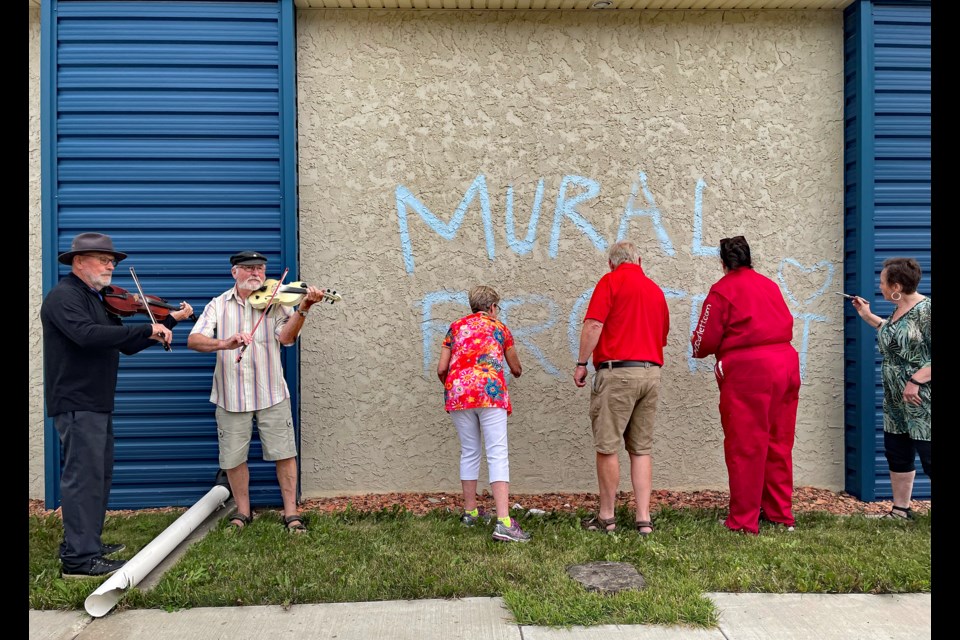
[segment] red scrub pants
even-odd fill
[[[729,481],[730,498],[729,515],[725,523],[728,528],[758,534],[761,508],[766,520],[793,526],[792,501],[793,482],[792,459],[800,384],[799,359],[796,351],[789,343],[736,350],[725,354],[715,367],[720,393],[719,407],[724,436],[724,449]]]

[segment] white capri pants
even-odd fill
[[[507,410],[500,408],[475,408],[452,411],[450,415],[458,433],[461,445],[460,472],[460,480],[477,480],[479,476],[481,451],[481,434],[485,445],[489,482],[509,481],[508,441],[507,434]]]

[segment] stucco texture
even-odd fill
[[[842,17],[840,12],[403,12],[309,10],[297,13],[298,136],[301,279],[338,289],[344,301],[312,315],[302,338],[302,484],[304,496],[390,491],[459,490],[457,435],[442,407],[442,389],[435,372],[440,342],[448,324],[470,310],[455,300],[474,284],[490,284],[504,296],[504,320],[516,335],[524,374],[508,383],[515,411],[509,421],[512,493],[597,490],[588,415],[589,389],[576,389],[571,378],[586,296],[606,269],[605,249],[621,231],[641,248],[644,270],[667,291],[672,319],[654,447],[654,481],[657,489],[727,488],[712,361],[688,360],[690,327],[711,284],[723,274],[714,249],[722,237],[743,233],[751,243],[756,270],[779,281],[796,320],[794,345],[801,351],[804,372],[795,451],[795,483],[842,489],[842,304],[830,293],[842,280]],[[544,183],[539,218],[531,234],[528,225],[539,180]],[[512,188],[512,215],[508,221],[508,191]]]
[[[28,64],[29,82],[28,164],[29,212],[29,271],[31,275],[28,286],[31,291],[28,301],[29,318],[28,349],[29,402],[28,471],[28,491],[31,498],[44,498],[43,396],[42,391],[43,378],[42,367],[42,337],[39,314],[42,299],[41,208],[40,100],[40,10],[31,8],[29,12],[29,60]]]

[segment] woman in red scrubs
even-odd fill
[[[772,280],[753,271],[749,244],[742,235],[720,241],[720,255],[725,275],[713,285],[704,301],[698,322],[691,338],[694,358],[716,355],[714,370],[720,393],[719,409],[724,436],[724,451],[729,480],[730,506],[725,526],[732,530],[758,534],[761,519],[793,528],[792,497],[793,490],[792,457],[800,384],[799,357],[791,342],[793,335],[793,318],[778,285]]]

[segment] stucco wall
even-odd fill
[[[641,246],[644,270],[668,291],[672,319],[654,453],[654,484],[677,489],[726,487],[716,389],[709,363],[688,362],[688,337],[703,295],[722,274],[716,255],[702,255],[722,237],[742,233],[751,241],[756,269],[781,281],[790,306],[797,316],[794,343],[803,356],[804,376],[795,452],[796,484],[842,489],[842,306],[833,294],[842,273],[842,20],[840,12],[541,12],[439,13],[317,10],[297,14],[301,279],[338,289],[345,300],[311,316],[302,341],[302,481],[304,496],[390,490],[459,490],[457,437],[442,407],[442,391],[434,371],[445,326],[469,310],[445,300],[481,282],[497,287],[505,300],[503,317],[520,340],[524,376],[509,383],[515,411],[509,421],[512,492],[597,489],[587,410],[589,393],[570,381],[585,297],[606,268],[604,248],[617,237],[626,208],[638,213],[626,224],[626,236]],[[543,178],[543,199],[532,245],[524,245],[537,184]],[[475,187],[461,227],[449,223],[471,185]],[[512,184],[516,242],[511,243],[505,203]],[[599,190],[557,217],[559,197],[569,203],[592,188]],[[486,236],[482,212],[488,194],[490,235]]]
[[[40,10],[31,8],[29,12],[29,105],[28,109],[29,119],[28,129],[29,143],[28,163],[29,189],[29,271],[31,275],[28,286],[32,292],[28,298],[29,324],[28,345],[29,407],[28,466],[29,480],[28,489],[30,498],[44,498],[43,400],[42,393],[42,344],[39,314],[42,297],[41,224],[40,105]]]
[[[840,12],[486,12],[396,12],[310,10],[297,12],[299,201],[302,272],[292,277],[337,289],[345,300],[312,312],[302,338],[302,485],[304,497],[365,492],[459,489],[457,437],[442,407],[442,391],[434,372],[444,328],[469,310],[448,300],[480,282],[496,287],[504,298],[504,318],[517,337],[525,375],[509,383],[515,411],[509,422],[513,493],[597,490],[587,411],[589,390],[575,388],[570,378],[585,297],[606,268],[603,248],[616,239],[624,216],[627,237],[640,245],[645,270],[668,292],[672,321],[654,454],[654,485],[678,489],[726,488],[716,390],[709,363],[688,361],[688,336],[702,297],[721,273],[717,257],[708,254],[721,237],[743,233],[750,239],[757,271],[779,279],[796,320],[794,345],[801,351],[804,373],[795,455],[796,484],[842,489],[842,305],[823,292],[838,289],[842,268],[842,18]],[[30,10],[30,264],[36,295],[30,297],[30,496],[43,498],[43,420],[40,327],[40,231],[39,10]],[[449,241],[439,234],[473,185],[461,227],[448,225]],[[538,222],[528,236],[535,191],[544,180]],[[489,195],[490,238],[486,235],[481,210]],[[398,201],[409,229],[407,242],[401,237]],[[507,221],[507,191],[513,186],[512,228]]]

